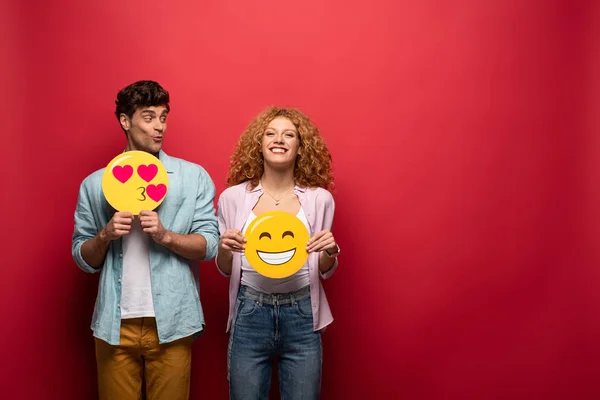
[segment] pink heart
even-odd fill
[[[156,202],[160,201],[166,194],[167,190],[167,188],[165,184],[161,184],[155,185],[151,184],[146,187],[146,192],[149,197]]]
[[[122,183],[126,183],[133,174],[133,167],[130,165],[124,165],[123,167],[119,166],[115,166],[112,170],[113,176]]]
[[[156,176],[158,172],[158,168],[156,164],[151,164],[147,166],[142,164],[138,166],[137,171],[138,175],[147,182],[149,182]]]

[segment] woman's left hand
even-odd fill
[[[334,254],[338,252],[338,247],[336,243],[335,239],[333,235],[329,229],[325,229],[315,234],[309,241],[307,245],[307,250],[309,253],[312,252],[327,251]]]

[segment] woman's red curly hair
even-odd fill
[[[252,188],[257,186],[264,171],[263,158],[261,150],[262,146],[262,137],[267,127],[272,120],[278,117],[284,117],[291,121],[298,131],[299,141],[299,151],[294,170],[295,184],[301,187],[319,187],[327,189],[333,189],[332,161],[331,156],[318,129],[305,114],[294,108],[288,108],[270,107],[255,118],[248,126],[241,136],[230,159],[230,167],[226,185],[232,186],[249,181]]]

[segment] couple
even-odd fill
[[[332,186],[331,157],[317,129],[306,116],[296,109],[269,108],[254,119],[240,138],[231,160],[226,190],[219,197],[217,217],[214,208],[215,187],[208,173],[200,166],[168,155],[161,150],[169,111],[169,93],[155,81],[138,81],[117,93],[116,116],[127,138],[127,150],[145,151],[158,157],[168,172],[169,192],[156,211],[141,211],[138,216],[112,210],[102,194],[102,169],[91,174],[81,184],[75,215],[72,254],[79,267],[89,273],[101,272],[99,289],[91,327],[94,332],[100,400],[140,399],[144,382],[147,399],[189,399],[192,342],[204,329],[203,313],[190,261],[215,259],[219,271],[230,279],[228,370],[230,399],[268,399],[272,364],[277,359],[282,399],[315,399],[319,397],[321,377],[321,331],[333,320],[320,280],[331,275],[337,266],[338,247],[330,230],[334,214],[334,201],[327,189]],[[310,233],[308,262],[295,274],[283,279],[266,278],[255,271],[244,257],[245,229],[257,215],[275,210],[293,213],[304,223]]]

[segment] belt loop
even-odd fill
[[[291,305],[295,305],[295,299],[293,294],[291,292],[290,295],[290,303]]]
[[[262,292],[259,292],[259,298],[258,300],[260,305],[264,304],[263,303],[263,296]]]

